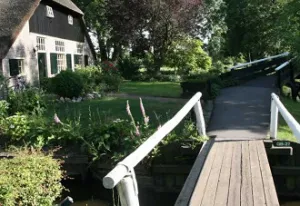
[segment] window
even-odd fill
[[[57,65],[58,71],[61,71],[66,69],[66,56],[63,54],[57,54]]]
[[[45,51],[46,50],[45,45],[45,38],[41,37],[37,37],[37,50],[40,51]]]
[[[77,52],[78,54],[82,54],[83,52],[83,44],[77,44]]]
[[[54,18],[54,13],[52,7],[48,6],[46,6],[47,17]]]
[[[81,55],[74,55],[74,61],[75,67],[81,67],[83,64],[83,56]]]
[[[73,25],[73,17],[70,15],[68,15],[68,23],[71,25]]]
[[[24,63],[24,59],[9,59],[10,75],[11,76],[16,76],[23,72]]]
[[[65,45],[63,41],[55,41],[55,47],[57,52],[65,52]]]

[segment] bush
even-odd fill
[[[118,92],[121,84],[123,80],[121,76],[118,74],[103,74],[102,76],[102,80],[104,84],[105,82],[105,89],[103,89],[107,92]]]
[[[8,136],[11,142],[16,142],[24,139],[28,134],[30,130],[30,123],[31,119],[27,115],[23,115],[18,113],[17,114],[6,118],[3,122],[1,126],[2,131],[5,136]]]
[[[121,76],[119,71],[112,62],[106,61],[104,62],[103,62],[101,67],[103,68],[102,81],[105,85],[105,91],[108,92],[114,92],[119,91],[120,86],[123,80]]]
[[[130,80],[135,76],[139,74],[139,70],[142,66],[142,64],[141,60],[135,57],[126,57],[124,58],[119,60],[118,65],[119,70],[123,78]]]
[[[84,67],[86,68],[81,68],[76,70],[75,73],[77,73],[80,75],[83,82],[83,91],[86,95],[86,93],[90,93],[95,91],[100,92],[101,88],[102,75],[100,67]]]
[[[68,71],[63,71],[61,72],[53,78],[51,79],[51,83],[53,87],[53,92],[58,95],[62,97],[66,97],[71,98],[80,96],[82,93],[84,88],[84,84],[82,79],[80,75],[77,73],[67,70]]]
[[[28,88],[28,89],[18,92],[10,91],[9,94],[8,98],[9,108],[9,113],[12,115],[17,113],[18,112],[26,114],[36,114],[41,113],[46,109],[47,105],[47,99],[45,94],[43,90],[36,88]]]
[[[38,152],[20,152],[12,159],[1,159],[0,164],[0,205],[11,206],[21,205],[26,206],[52,206],[54,202],[60,195],[63,189],[61,182],[63,175],[62,171],[60,169],[60,163],[52,158],[51,156],[46,156]]]

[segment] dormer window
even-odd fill
[[[73,16],[69,15],[68,16],[68,23],[71,25],[73,25]]]
[[[47,17],[52,18],[54,18],[54,13],[52,7],[48,6],[46,6],[46,11],[47,9],[46,13],[47,11]]]

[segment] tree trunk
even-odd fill
[[[101,36],[100,32],[97,32],[97,36],[99,44],[100,54],[101,61],[106,61],[108,59],[106,46],[105,43],[105,42]]]
[[[115,44],[114,47],[114,51],[112,55],[112,61],[116,62],[116,60],[117,62],[119,58],[122,58],[122,46],[119,44]]]

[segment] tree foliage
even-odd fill
[[[171,67],[177,67],[179,72],[182,74],[187,74],[198,73],[202,71],[208,71],[211,67],[212,62],[210,57],[208,55],[202,48],[203,43],[200,40],[196,39],[189,38],[185,38],[180,40],[179,40],[172,43],[170,51],[168,52],[166,64]]]

